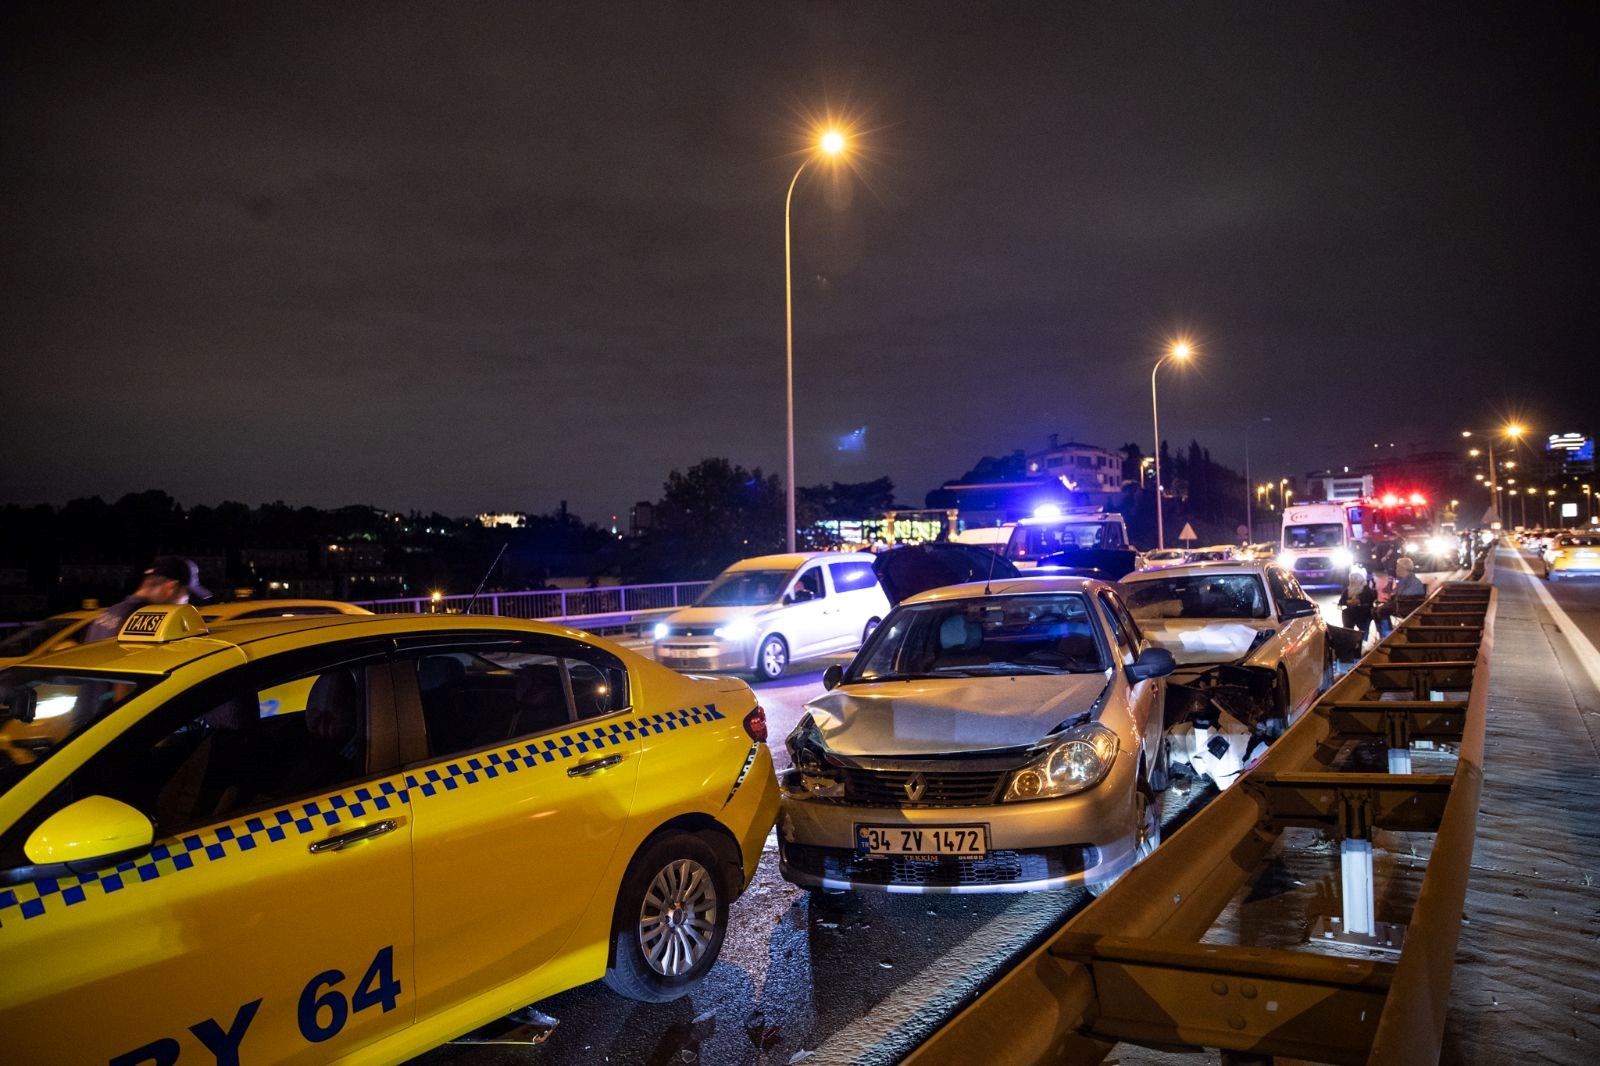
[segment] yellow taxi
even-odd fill
[[[7,633],[0,641],[0,668],[65,647],[81,643],[89,623],[100,614],[101,610],[78,610],[58,614],[20,627]]]
[[[64,612],[22,627],[0,639],[0,668],[82,643],[89,624],[102,613],[102,608]],[[367,609],[339,601],[303,599],[279,599],[275,600],[245,600],[208,604],[201,608],[203,619],[209,624],[261,618],[339,614],[372,614]]]
[[[236,623],[210,631],[194,606],[145,607],[130,615],[117,636],[0,671],[0,718],[25,725],[47,714],[70,727],[0,766],[0,1016],[7,1061],[114,1063],[399,1061],[564,989],[599,978],[627,997],[661,1002],[685,994],[717,959],[731,903],[752,877],[779,802],[762,709],[741,680],[684,676],[595,636],[535,621],[469,616],[325,616]]]

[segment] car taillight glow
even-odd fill
[[[743,720],[743,726],[748,735],[755,741],[759,743],[765,743],[768,739],[768,726],[764,709],[758,703],[754,708]]]

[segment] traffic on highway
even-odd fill
[[[1325,592],[1313,600],[1296,575],[1321,576],[1324,557],[1354,573],[1408,544],[1356,538],[1348,521],[1288,510],[1281,543],[1147,555],[1130,545],[1118,514],[1046,515],[1002,528],[1005,538],[757,557],[734,563],[687,606],[618,641],[547,623],[460,614],[378,615],[338,601],[247,601],[214,607],[144,605],[127,615],[111,640],[83,639],[96,612],[76,612],[15,633],[0,684],[0,951],[10,968],[26,957],[42,979],[6,982],[0,1015],[24,1059],[163,1063],[250,1050],[260,1060],[401,1059],[507,1062],[508,1047],[538,1047],[539,1061],[582,1061],[599,1045],[625,1060],[736,1061],[751,1047],[799,1060],[830,1044],[852,1061],[894,1061],[1026,945],[1109,887],[1257,761],[1363,647]],[[1547,551],[1586,559],[1585,535],[1551,536]],[[1466,565],[1489,537],[1454,537]],[[63,1042],[74,1018],[93,1012],[97,1027]],[[1325,556],[1298,553],[1307,526]],[[861,1028],[881,1008],[884,1029]]]

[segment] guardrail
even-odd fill
[[[1211,1048],[1252,1060],[1281,1056],[1335,1063],[1412,1064],[1438,1061],[1475,830],[1481,779],[1495,591],[1482,583],[1450,582],[1442,585],[1274,744],[1261,762],[920,1046],[907,1063],[1091,1063],[1101,1061],[1120,1040],[1173,1050]],[[1359,957],[1294,948],[1200,942],[1276,849],[1286,829],[1314,827],[1339,839],[1338,917],[1328,917],[1317,939],[1374,949]],[[1435,834],[1407,925],[1375,923],[1372,836],[1377,830]],[[1452,773],[1410,773],[1413,750],[1438,744],[1458,746]],[[1348,769],[1349,757],[1358,745],[1375,743],[1387,749],[1388,773]],[[1384,898],[1386,910],[1405,901]]]
[[[437,600],[426,597],[356,601],[358,605],[380,614],[460,612],[471,602],[474,613],[550,621],[560,620],[590,631],[627,628],[694,602],[710,581],[689,582],[530,591],[481,593],[475,598],[466,594],[442,596]]]

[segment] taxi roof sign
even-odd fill
[[[207,634],[208,629],[199,611],[191,604],[177,605],[153,605],[140,608],[129,615],[116,637],[119,642],[152,643],[166,643],[190,636]]]

